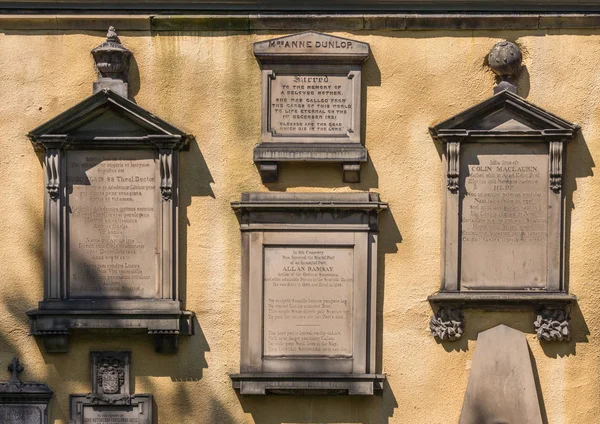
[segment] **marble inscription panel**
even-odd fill
[[[461,208],[462,212],[461,227],[461,285],[463,289],[498,289],[545,288],[547,279],[548,193],[549,186],[547,145],[537,144],[478,144],[464,144],[461,148]]]
[[[67,184],[69,207],[69,257],[70,297],[100,297],[143,298],[156,297],[157,239],[158,199],[154,151],[82,151],[68,151],[67,158]]]
[[[84,408],[83,419],[83,424],[136,424],[140,423],[139,411],[137,407],[129,406],[88,406]]]
[[[276,136],[345,136],[352,127],[353,111],[352,96],[353,92],[352,81],[347,75],[278,75],[270,81],[270,91],[269,118],[268,129]]]
[[[295,246],[291,247],[264,247],[264,356],[352,356],[352,320],[354,269],[353,249],[344,247],[325,247]]]

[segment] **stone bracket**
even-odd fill
[[[44,162],[46,174],[46,188],[50,198],[55,201],[59,198],[60,194],[60,153],[59,149],[47,149],[45,155]]]
[[[172,161],[172,150],[168,149],[160,149],[159,153],[160,169],[160,177],[161,179],[160,184],[161,196],[164,201],[170,201],[172,198],[172,193],[173,181],[172,170],[173,166]]]
[[[455,341],[460,339],[465,332],[464,310],[471,309],[490,311],[503,311],[530,310],[536,312],[536,319],[533,324],[539,340],[547,342],[554,341],[569,341],[571,337],[570,318],[570,306],[577,301],[576,296],[560,292],[550,293],[487,293],[441,292],[427,297],[435,313],[430,322],[430,329],[433,336],[440,341]]]
[[[550,155],[550,187],[554,192],[560,192],[562,188],[563,168],[563,149],[564,143],[561,141],[554,141],[550,143],[549,147]]]
[[[459,189],[460,165],[460,141],[450,141],[446,143],[447,159],[447,187],[451,192],[455,192]]]
[[[382,374],[356,374],[286,373],[243,373],[239,374],[231,374],[232,386],[242,395],[260,395],[273,394],[296,395],[316,395],[320,394],[337,395],[371,395],[382,392],[386,376]]]

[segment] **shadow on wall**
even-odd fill
[[[326,422],[356,424],[387,424],[393,415],[394,409],[398,407],[396,399],[388,383],[385,382],[383,393],[378,395],[368,396],[280,396],[276,395],[256,396],[238,396],[244,412],[251,414],[255,424],[312,423],[322,423]],[[233,423],[236,421],[217,421],[221,423]]]
[[[332,188],[349,187],[354,190],[367,190],[378,187],[379,181],[377,172],[369,156],[367,161],[361,165],[361,181],[357,183],[344,183],[342,175],[342,165],[335,163],[296,162],[288,163],[279,163],[279,181],[272,183],[266,183],[265,186],[272,191],[285,191],[289,188],[302,187],[323,187]],[[361,121],[361,138],[368,151],[369,147],[366,137],[368,99],[367,86],[381,86],[381,74],[377,62],[372,54],[362,67],[362,81],[361,92],[362,98]]]
[[[215,199],[215,195],[212,190],[211,185],[214,181],[207,164],[195,138],[189,142],[189,150],[180,153],[180,174],[179,178],[180,184],[179,199],[179,293],[183,308],[186,309],[187,289],[187,277],[188,229],[191,225],[191,221],[189,220],[187,210],[195,197],[204,197],[209,196]]]

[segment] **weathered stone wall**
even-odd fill
[[[86,332],[72,337],[69,354],[47,354],[29,333],[26,312],[42,299],[43,174],[41,162],[26,136],[27,132],[90,95],[95,73],[89,51],[105,39],[105,31],[26,29],[3,30],[0,36],[0,129],[4,154],[0,166],[3,195],[0,211],[0,257],[2,276],[0,291],[0,364],[8,364],[15,353],[28,366],[22,378],[46,382],[56,393],[51,404],[51,422],[68,423],[68,394],[89,392],[89,350],[132,349],[134,392],[154,394],[159,423],[456,423],[460,414],[477,333],[501,323],[528,333],[548,423],[593,423],[600,414],[600,342],[595,336],[600,330],[600,250],[597,245],[600,235],[600,180],[593,175],[600,155],[600,30],[406,31],[367,30],[332,33],[370,43],[372,56],[363,69],[365,143],[370,157],[359,184],[343,185],[339,165],[283,165],[278,183],[263,185],[252,159],[252,149],[260,140],[260,71],[252,52],[252,42],[286,34],[281,32],[173,32],[118,29],[123,44],[135,53],[129,77],[134,102],[196,137],[189,152],[182,153],[180,218],[182,291],[186,308],[197,313],[196,335],[181,340],[179,355],[156,355],[147,336]],[[518,81],[520,96],[582,127],[582,133],[568,145],[566,173],[568,291],[580,298],[573,312],[573,341],[541,346],[533,333],[533,312],[498,313],[466,312],[466,335],[459,342],[438,344],[427,329],[431,311],[426,297],[439,289],[442,179],[440,148],[429,136],[427,128],[492,95],[494,75],[483,66],[483,60],[495,42],[504,39],[517,41],[523,50],[526,69]],[[232,388],[228,373],[239,372],[240,308],[240,240],[238,222],[229,204],[246,191],[335,191],[374,190],[391,206],[381,216],[378,330],[381,369],[389,377],[383,394],[371,397],[239,397]]]

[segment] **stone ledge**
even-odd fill
[[[384,374],[338,374],[316,373],[242,373],[229,375],[232,381],[232,387],[244,395],[288,394],[293,395],[334,395],[338,394],[357,395],[371,395],[383,391],[383,384],[386,378]]]
[[[576,296],[558,292],[552,293],[522,293],[494,292],[490,293],[472,292],[442,292],[429,296],[428,300],[432,306],[441,307],[452,309],[456,308],[463,309],[476,309],[500,311],[507,310],[523,310],[540,309],[546,307],[566,307],[576,302],[577,298]]]
[[[132,15],[120,14],[78,15],[54,14],[42,15],[38,14],[32,15],[0,14],[0,31],[27,31],[44,30],[67,31],[82,31],[95,30],[104,32],[108,26],[113,25],[123,32],[132,31],[154,32],[185,31],[240,31],[244,32],[265,31],[281,31],[288,32],[306,30],[337,31],[409,31],[432,30],[538,30],[567,29],[593,29],[600,28],[600,13],[579,14],[565,13],[547,14],[525,13],[430,13],[399,13],[395,14],[237,14],[153,15],[148,14]]]

